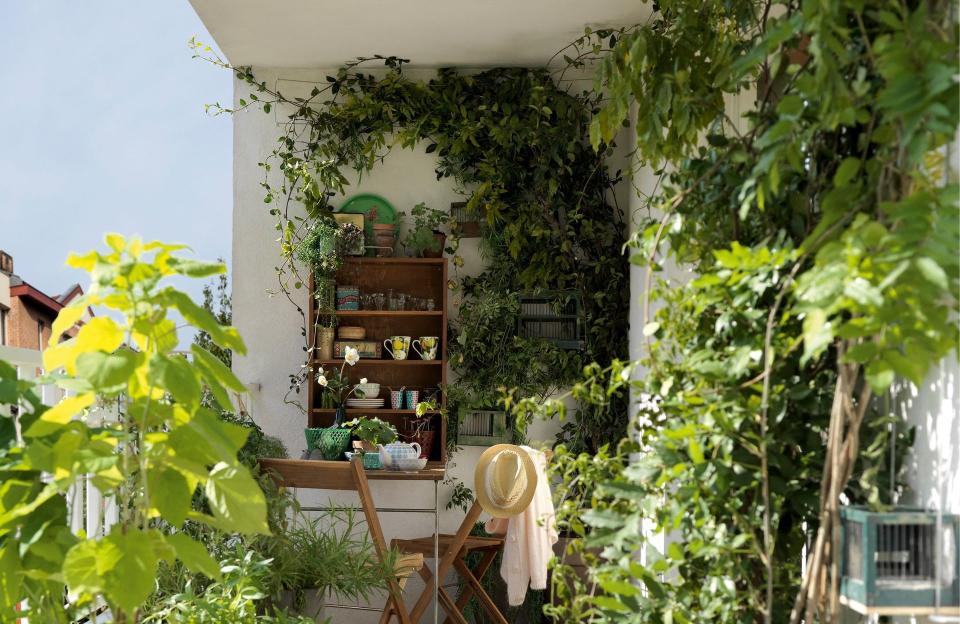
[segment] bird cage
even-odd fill
[[[960,516],[913,508],[900,507],[888,512],[873,512],[864,507],[850,506],[841,509],[841,602],[864,615],[925,614],[960,610],[960,568],[960,546],[957,539],[960,532]]]
[[[505,411],[478,409],[464,409],[459,410],[459,420],[457,434],[457,443],[466,446],[492,446],[496,444],[512,442],[512,429]]]
[[[458,225],[459,238],[476,238],[481,236],[481,226],[478,215],[468,212],[467,207],[467,202],[453,202],[451,205],[451,215]]]
[[[518,334],[521,338],[542,339],[562,349],[579,350],[584,349],[583,326],[583,306],[578,292],[571,290],[564,291],[545,291],[520,295],[520,314],[518,322]]]

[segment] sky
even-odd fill
[[[74,282],[86,286],[86,274],[64,266],[68,252],[103,248],[103,234],[113,232],[190,245],[198,259],[229,259],[231,242],[232,170],[232,122],[228,116],[212,117],[204,112],[204,103],[231,102],[232,82],[229,72],[193,58],[187,43],[192,35],[206,43],[214,44],[187,0],[132,2],[125,0],[0,0],[0,185],[0,248],[13,255],[17,275],[48,294],[58,294]],[[197,296],[202,283],[184,287]]]

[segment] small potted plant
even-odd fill
[[[361,417],[345,423],[344,427],[348,428],[357,439],[354,443],[354,452],[361,455],[364,468],[371,469],[381,469],[381,464],[377,446],[388,444],[396,440],[398,436],[395,428],[390,424],[375,417],[371,418]]]
[[[406,234],[403,243],[407,250],[416,256],[421,257],[437,258],[441,257],[445,246],[446,235],[438,228],[449,221],[449,215],[440,210],[430,208],[422,201],[411,210],[411,216],[413,220],[413,224]]]
[[[344,427],[346,413],[345,402],[348,397],[357,392],[357,386],[352,386],[345,371],[347,365],[354,366],[360,359],[358,351],[351,347],[347,347],[344,356],[344,361],[339,370],[335,368],[328,372],[320,368],[315,379],[321,387],[324,397],[328,398],[332,404],[336,408],[333,425],[327,428],[313,429],[307,429],[308,443],[312,435],[319,442],[318,447],[324,459],[329,460],[343,459],[343,453],[349,448],[350,430]],[[367,378],[362,378],[359,385],[367,384]]]
[[[339,223],[330,218],[321,218],[312,223],[303,239],[298,243],[294,251],[296,258],[312,271],[314,278],[314,296],[317,302],[316,337],[317,358],[321,360],[333,359],[333,351],[335,316],[335,289],[334,276],[343,264],[345,254],[344,249],[344,231]],[[345,236],[353,238],[354,232],[350,231]]]
[[[415,417],[406,421],[405,426],[404,439],[411,443],[417,443],[421,450],[421,457],[430,458],[435,439],[435,431],[433,430],[432,413],[439,411],[437,403],[433,400],[418,402],[415,412]],[[441,410],[441,417],[444,417]]]

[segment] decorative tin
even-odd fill
[[[333,343],[333,359],[338,359],[343,357],[348,346],[357,350],[361,358],[372,359],[381,359],[383,346],[380,342],[372,341],[338,340]]]
[[[354,311],[360,309],[360,305],[359,288],[354,285],[338,285],[336,291],[336,309],[339,311]]]

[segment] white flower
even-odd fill
[[[368,379],[365,377],[360,379],[360,385],[366,384],[368,383]]]
[[[358,352],[355,348],[347,346],[344,357],[345,362],[351,366],[353,366],[359,361],[360,357]]]
[[[318,375],[317,380],[318,384],[323,387],[326,387],[328,383],[327,378],[323,375]]]

